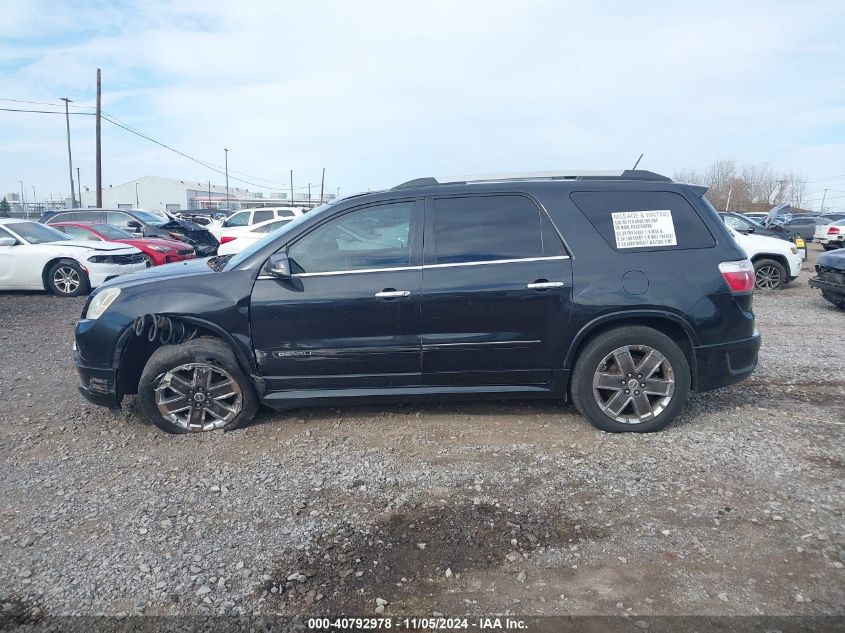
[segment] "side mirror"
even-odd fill
[[[0,246],[7,246],[9,247],[14,246],[18,243],[17,242],[14,238],[8,237],[0,237]]]
[[[136,230],[140,229],[142,226],[142,224],[136,220],[130,220],[126,223],[128,227]]]
[[[278,253],[271,255],[265,267],[266,272],[271,275],[281,278],[289,278],[291,275],[290,261],[286,253]]]

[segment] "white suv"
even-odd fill
[[[296,207],[262,207],[264,208],[249,209],[238,211],[233,213],[224,220],[220,226],[209,227],[209,230],[219,242],[226,229],[230,229],[234,227],[244,227],[274,219],[291,219],[304,215],[305,209]]]
[[[736,241],[744,250],[754,265],[755,273],[755,288],[772,290],[781,289],[800,275],[802,258],[797,247],[792,242],[781,239],[750,234],[746,235],[729,228]]]

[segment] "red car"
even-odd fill
[[[106,224],[85,222],[60,222],[49,225],[76,240],[117,242],[130,245],[140,250],[143,254],[148,268],[149,267],[196,258],[194,248],[184,242],[159,238],[138,236]]]

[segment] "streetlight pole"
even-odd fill
[[[829,189],[825,188],[821,204],[819,211],[822,212],[824,211],[824,204],[826,197],[826,195],[828,190]]]
[[[228,149],[224,147],[225,159],[226,195],[226,202],[227,210],[229,207],[229,187],[228,164]]]
[[[138,185],[137,181],[135,184],[136,204],[136,208],[140,208],[139,205]]]
[[[21,179],[21,181],[19,181],[21,190],[21,208],[22,212],[25,216],[27,215],[26,204],[24,193],[24,188],[23,184]]]
[[[32,187],[33,195],[33,202],[35,209],[36,213],[38,210],[37,199],[36,192],[34,184]]]
[[[69,121],[69,104],[71,100],[67,98],[61,98],[61,100],[65,102],[66,110],[67,148],[68,146],[69,174],[70,180],[72,208],[76,208],[75,188],[74,184],[73,173],[71,147]]]
[[[77,172],[77,187],[79,194],[79,208],[82,208],[82,192],[80,174],[80,168],[78,167],[76,168]]]

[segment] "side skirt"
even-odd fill
[[[360,405],[374,403],[400,403],[442,401],[457,401],[511,399],[561,399],[568,400],[568,389],[569,371],[561,370],[555,372],[551,381],[547,385],[533,386],[519,385],[461,386],[457,387],[443,386],[408,386],[389,388],[367,388],[308,390],[292,390],[269,393],[260,398],[262,404],[278,410],[331,405]]]

